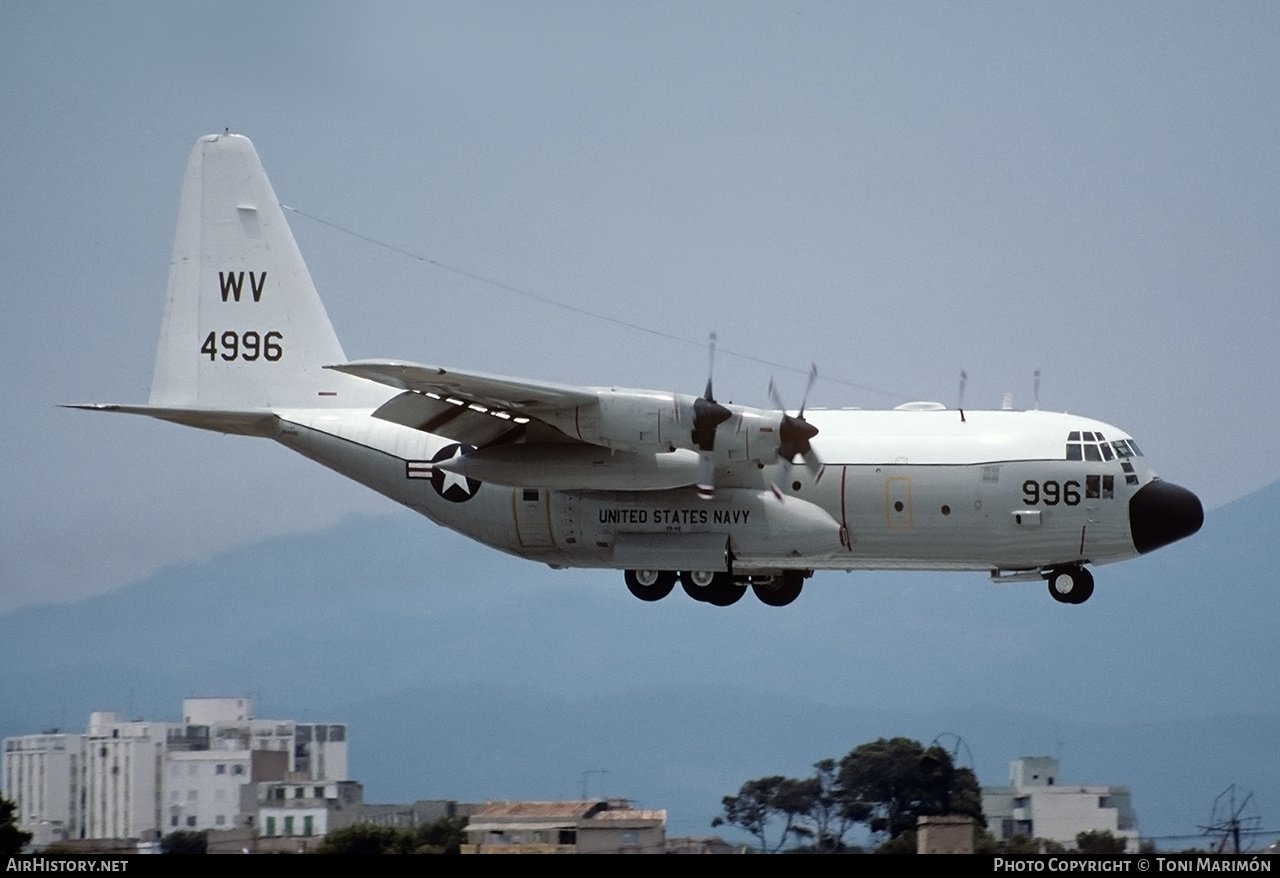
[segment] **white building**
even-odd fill
[[[295,777],[316,781],[347,781],[346,725],[253,719],[251,700],[244,698],[184,699],[182,723],[126,721],[116,712],[93,712],[85,734],[51,734],[19,736],[3,740],[3,790],[16,803],[19,826],[34,833],[36,844],[78,839],[148,839],[179,829],[228,829],[240,824],[240,788],[251,783]]]
[[[258,850],[304,851],[332,830],[359,822],[362,814],[363,792],[360,784],[353,781],[310,783],[291,780],[256,784],[253,793],[256,797],[257,827],[259,838]]]
[[[1088,831],[1105,831],[1128,840],[1127,851],[1137,853],[1139,835],[1128,788],[1121,786],[1085,786],[1060,784],[1058,760],[1049,757],[1023,757],[1010,763],[1010,785],[1006,787],[983,787],[982,805],[989,829],[997,840],[1005,840],[1017,834],[1054,841],[1073,847],[1078,833]]]
[[[250,699],[184,699],[183,708],[184,723],[171,725],[168,732],[168,756],[164,787],[163,833],[176,830],[227,829],[241,825],[241,788],[246,785],[297,776],[313,780],[347,781],[346,725],[342,724],[297,723],[291,720],[254,720]]]
[[[3,762],[0,786],[6,797],[18,803],[15,819],[21,827],[33,833],[33,843],[44,846],[69,837],[78,837],[81,818],[78,781],[83,761],[82,735],[52,733],[11,737],[4,740]]]
[[[100,839],[115,838],[143,838],[154,834],[159,824],[159,792],[163,771],[166,723],[125,722],[117,712],[93,712],[83,742],[83,771],[79,780],[80,794],[83,800],[83,822],[76,837]]]

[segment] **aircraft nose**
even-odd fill
[[[1137,552],[1146,553],[1196,533],[1203,524],[1204,516],[1203,508],[1197,496],[1188,489],[1157,479],[1144,486],[1130,498],[1129,511],[1132,540]]]

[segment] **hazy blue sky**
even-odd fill
[[[349,357],[390,356],[552,380],[698,391],[705,379],[705,333],[717,329],[723,349],[823,372],[816,404],[886,406],[917,397],[955,403],[959,370],[968,370],[967,406],[996,406],[1007,389],[1029,405],[1033,369],[1042,368],[1041,407],[1084,413],[1130,430],[1162,474],[1218,505],[1280,478],[1276,275],[1280,235],[1280,7],[1273,3],[832,3],[60,4],[0,3],[0,388],[6,426],[0,433],[0,610],[107,591],[178,560],[198,560],[278,533],[313,530],[354,512],[391,511],[390,503],[269,443],[53,408],[59,402],[146,400],[184,161],[197,136],[227,127],[252,137],[283,202],[401,248],[688,341],[683,343],[548,307],[293,217],[293,227]],[[762,405],[772,368],[725,354],[715,376],[720,397]],[[803,377],[779,372],[784,393],[798,397]],[[471,546],[478,571],[491,552]]]

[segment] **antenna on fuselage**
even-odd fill
[[[1037,410],[1039,409],[1039,398],[1040,386],[1041,370],[1037,368],[1033,374],[1033,386],[1034,390],[1033,395],[1033,408]]]
[[[961,369],[959,377],[958,409],[963,410],[964,406],[964,396],[967,379],[967,372]]]

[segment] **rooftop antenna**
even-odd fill
[[[1247,844],[1251,845],[1252,837],[1260,831],[1261,818],[1257,811],[1256,804],[1251,806],[1253,793],[1237,786],[1234,782],[1215,798],[1209,825],[1198,827],[1214,840],[1211,848],[1214,853],[1242,853],[1241,835],[1248,836]]]
[[[1038,367],[1033,373],[1034,379],[1033,383],[1034,387],[1034,409],[1039,410],[1039,397],[1040,385],[1041,371]]]
[[[610,772],[606,769],[589,769],[582,772],[582,800],[586,801],[590,799],[588,792],[588,780],[590,775],[595,774],[600,774],[603,781],[603,776]]]

